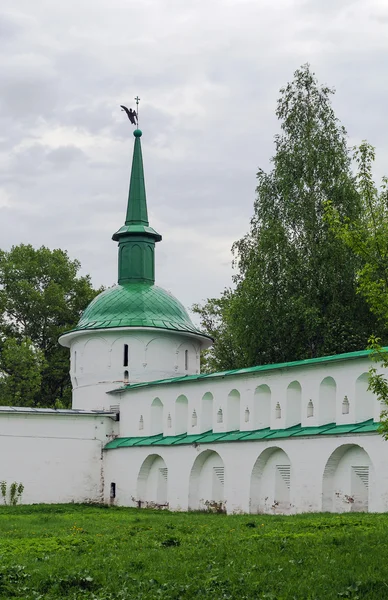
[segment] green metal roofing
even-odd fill
[[[162,240],[161,235],[149,226],[141,145],[140,139],[142,132],[137,129],[134,133],[135,139],[125,224],[113,235],[113,240],[119,241],[118,276],[119,284],[102,292],[91,302],[84,312],[76,328],[65,333],[63,337],[70,333],[79,331],[125,327],[148,327],[189,333],[212,339],[194,326],[184,306],[171,294],[165,290],[154,285],[154,247],[156,242]]]
[[[122,285],[118,285],[104,291],[91,302],[84,312],[77,326],[73,331],[103,329],[122,327],[148,327],[185,332],[208,337],[194,326],[184,306],[171,294],[165,290],[152,284],[142,283],[130,283]]]
[[[119,241],[123,233],[143,233],[148,234],[153,237],[155,241],[159,241],[163,238],[154,229],[149,226],[144,173],[143,162],[140,138],[142,134],[141,130],[135,130],[134,133],[135,138],[128,198],[125,225],[118,230],[113,236],[113,240]]]
[[[162,236],[149,226],[142,153],[140,138],[142,134],[141,130],[134,130],[135,139],[125,224],[112,236],[113,241],[119,241],[118,258],[118,284],[125,284],[131,282],[142,282],[155,283],[155,259],[154,254],[155,242],[161,241]]]
[[[281,369],[287,369],[297,367],[302,367],[331,362],[336,362],[368,357],[372,351],[368,350],[351,352],[335,355],[326,356],[315,358],[288,362],[262,365],[247,368],[237,369],[207,374],[190,375],[147,382],[128,384],[107,393],[117,393],[138,388],[159,385],[175,384],[185,382],[207,380],[211,380],[217,378],[222,378],[237,375],[245,375]],[[385,352],[388,348],[383,348]]]
[[[286,429],[282,429],[272,430],[268,428],[252,431],[235,431],[224,433],[215,433],[211,431],[205,433],[193,435],[182,434],[177,436],[164,436],[161,434],[154,436],[116,438],[108,443],[105,447],[106,450],[136,446],[168,446],[230,442],[262,440],[270,441],[276,439],[299,437],[314,437],[322,435],[334,435],[372,433],[377,432],[380,425],[371,419],[361,423],[341,425],[328,424],[317,427],[302,427],[300,424]]]

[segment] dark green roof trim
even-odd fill
[[[175,436],[167,436],[165,437],[161,434],[155,436],[145,437],[126,437],[114,439],[105,446],[105,450],[136,446],[168,446],[228,442],[282,439],[282,438],[305,437],[313,437],[323,435],[334,435],[374,433],[378,431],[379,425],[371,419],[364,422],[356,424],[351,424],[337,425],[333,423],[320,426],[321,427],[302,427],[300,424],[286,429],[282,429],[272,430],[268,428],[252,431],[234,431],[226,433],[215,433],[211,431],[205,433],[193,435],[182,434]]]
[[[117,393],[141,387],[152,386],[161,384],[165,385],[178,383],[227,377],[237,375],[247,375],[256,373],[289,368],[310,366],[332,362],[337,362],[367,357],[371,354],[371,350],[358,351],[309,359],[280,363],[261,365],[247,368],[237,369],[207,374],[202,374],[179,377],[139,383],[129,384],[107,393]],[[383,348],[385,352],[388,348]]]

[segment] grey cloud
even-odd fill
[[[113,283],[116,273],[116,246],[109,238],[123,222],[127,196],[133,140],[131,127],[118,105],[132,105],[135,94],[141,95],[140,120],[149,207],[152,223],[165,237],[157,249],[158,282],[172,290],[186,305],[215,294],[231,282],[230,245],[248,230],[254,199],[257,167],[268,168],[278,124],[274,115],[279,88],[289,80],[301,63],[310,62],[320,81],[336,87],[335,110],[349,131],[351,144],[366,138],[378,146],[377,176],[384,173],[388,155],[384,130],[387,83],[383,76],[388,50],[384,26],[385,12],[377,0],[339,2],[319,0],[266,2],[226,0],[146,0],[142,2],[107,0],[47,4],[44,0],[18,0],[16,12],[14,0],[3,0],[5,17],[0,21],[2,93],[0,99],[0,183],[8,203],[1,207],[0,232],[3,247],[22,242],[67,248],[72,256],[81,259],[84,271],[91,272],[95,285]]]

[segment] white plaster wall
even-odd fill
[[[224,466],[224,501],[228,513],[239,512],[249,512],[251,507],[255,512],[259,504],[261,510],[273,513],[280,512],[278,507],[272,507],[271,499],[277,500],[274,470],[278,464],[286,464],[285,454],[289,461],[291,473],[289,495],[289,510],[283,512],[297,513],[321,511],[323,498],[323,479],[326,465],[332,454],[343,445],[355,446],[355,453],[347,456],[347,464],[340,465],[339,478],[345,481],[344,469],[349,471],[354,462],[358,464],[360,457],[358,447],[362,448],[367,454],[374,472],[379,472],[379,477],[369,476],[369,511],[383,512],[388,510],[388,445],[379,435],[374,434],[339,436],[322,436],[311,438],[281,439],[270,441],[223,443],[183,446],[160,446],[124,448],[105,451],[105,462],[106,490],[109,490],[109,481],[115,481],[117,488],[116,504],[134,506],[137,495],[137,482],[140,469],[147,456],[157,454],[164,462],[168,470],[167,499],[171,510],[187,510],[189,506],[190,476],[193,466],[202,453],[217,453],[215,461]],[[264,466],[264,477],[256,489],[256,496],[252,499],[252,473],[256,462],[266,451],[269,457]],[[208,471],[198,484],[201,498],[211,495],[210,486],[211,467],[216,466],[208,463]]]
[[[124,328],[120,329],[80,332],[69,337],[71,363],[70,374],[73,387],[73,408],[90,409],[103,409],[114,403],[105,393],[126,383],[143,382],[199,373],[200,350],[201,342],[188,334],[152,329],[142,329]],[[128,345],[128,366],[124,364],[124,344]]]
[[[205,432],[212,428],[214,432],[225,432],[239,428],[242,432],[269,426],[273,429],[282,429],[301,423],[303,427],[318,426],[334,422],[338,424],[355,423],[371,419],[378,421],[381,408],[375,397],[366,388],[366,375],[370,365],[369,358],[345,361],[242,375],[237,375],[167,384],[160,384],[132,389],[120,394],[108,394],[110,404],[120,402],[121,418],[121,436],[151,435],[150,408],[154,399],[159,398],[163,405],[163,426],[161,430],[167,436],[183,432],[181,412],[177,417],[176,400],[183,395],[188,401],[188,409],[185,415],[187,432],[192,434]],[[349,414],[342,414],[342,403],[345,395],[349,400]],[[311,399],[313,406],[313,417],[307,417],[307,405]],[[217,422],[217,413],[220,407],[223,413],[223,423]],[[192,426],[192,416],[194,409],[197,416],[197,425]],[[281,406],[281,417],[277,418],[276,404]],[[139,420],[143,415],[143,429],[139,431]],[[202,401],[204,397],[212,399],[207,405]],[[245,420],[248,409],[249,421]],[[213,413],[210,421],[209,409]]]
[[[102,448],[114,433],[115,423],[108,417],[78,415],[70,416],[43,414],[0,414],[0,454],[3,458],[0,462],[0,480],[6,481],[8,485],[15,481],[24,485],[22,503],[53,503],[95,501],[101,501],[103,493],[103,471]]]

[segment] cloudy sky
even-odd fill
[[[376,177],[388,173],[387,107],[388,103],[388,0],[65,0],[1,0],[0,25],[0,248],[7,249],[20,242],[67,249],[71,257],[81,260],[83,273],[90,272],[94,285],[112,285],[116,280],[116,245],[110,237],[124,222],[133,140],[131,128],[118,104],[132,105],[136,94],[141,97],[140,118],[150,220],[152,226],[163,235],[163,242],[157,245],[157,283],[173,292],[186,306],[217,294],[232,281],[230,245],[248,230],[255,192],[255,175],[259,166],[267,170],[278,125],[274,114],[279,88],[292,79],[293,73],[301,64],[309,61],[320,82],[336,87],[333,107],[348,131],[351,146],[366,138],[377,147]]]

